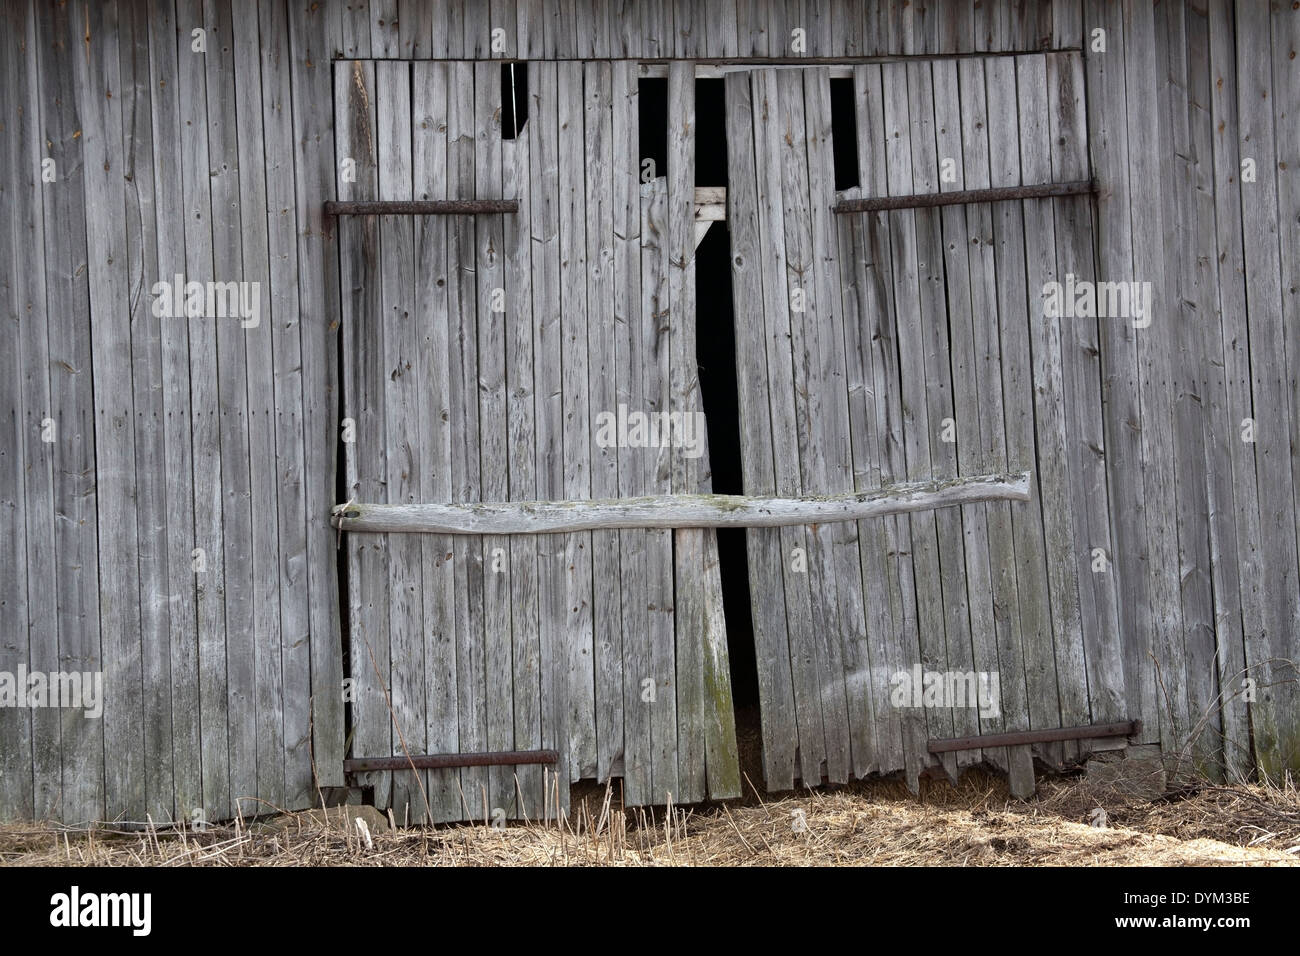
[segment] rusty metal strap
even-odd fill
[[[1003,201],[1008,200],[1043,198],[1090,194],[1095,192],[1095,184],[1089,180],[1035,185],[1002,187],[891,197],[885,197],[842,200],[834,206],[834,213],[852,213]]]
[[[558,762],[558,752],[554,750],[537,750],[533,751],[514,751],[380,757],[345,759],[343,763],[344,773],[374,771],[391,771],[409,769],[436,769],[465,767],[540,764],[554,764]]]
[[[484,199],[480,200],[365,201],[325,201],[324,212],[326,216],[353,215],[428,215],[435,214],[468,215],[502,213],[516,213],[518,209],[518,200]]]
[[[936,753],[1080,739],[1088,739],[1136,735],[1141,732],[1142,724],[1140,720],[1125,722],[1007,733],[959,738],[930,739],[926,749],[931,753]]]

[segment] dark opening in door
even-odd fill
[[[735,355],[734,320],[730,278],[730,244],[726,221],[713,223],[696,249],[697,351],[701,399],[708,427],[709,454],[714,493],[743,494]],[[738,730],[745,710],[757,707],[758,679],[753,639],[746,551],[745,528],[722,528],[717,531],[722,587],[730,656],[733,699],[738,709]],[[727,186],[724,81],[710,78],[696,81],[696,186]]]

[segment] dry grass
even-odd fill
[[[0,826],[0,864],[216,866],[292,865],[631,866],[656,865],[722,866],[985,865],[1296,865],[1300,860],[1300,797],[1294,787],[1210,786],[1138,806],[1112,805],[1080,780],[1044,781],[1041,799],[1024,805],[1009,799],[1001,779],[969,772],[958,786],[929,781],[919,800],[892,780],[771,800],[691,810],[617,811],[608,791],[576,803],[571,818],[562,826],[515,826],[499,831],[481,825],[392,830],[374,808],[351,807],[284,815],[252,824],[195,831],[166,830],[73,832],[39,825]],[[1098,828],[1084,822],[1098,805],[1107,812],[1109,826]],[[353,821],[362,815],[370,839]]]

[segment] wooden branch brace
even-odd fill
[[[853,520],[996,500],[1027,501],[1030,496],[1030,473],[1012,474],[988,475],[903,484],[862,493],[817,497],[784,498],[725,495],[670,495],[606,500],[478,503],[379,504],[351,503],[335,506],[332,525],[348,532],[407,532],[449,534],[531,534],[626,528],[778,527]]]
[[[348,758],[343,761],[344,773],[382,771],[398,771],[410,769],[437,769],[467,767],[554,764],[558,762],[558,752],[553,750],[486,752],[359,758]]]
[[[518,209],[518,200],[484,199],[478,200],[325,201],[324,212],[326,216],[351,215],[425,215],[434,214],[467,215],[502,213],[516,213]]]
[[[834,207],[834,213],[851,213],[952,205],[1090,194],[1095,192],[1095,185],[1090,179],[1066,182],[1024,186],[1001,187],[903,196],[851,199],[838,201]]]
[[[930,739],[927,745],[928,753],[939,753],[1050,742],[1084,739],[1097,739],[1122,736],[1133,736],[1141,733],[1142,725],[1140,720],[1040,730],[1012,732],[971,737]]]

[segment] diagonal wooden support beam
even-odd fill
[[[349,502],[334,508],[332,525],[348,532],[467,534],[531,534],[624,528],[775,527],[846,521],[995,500],[1027,501],[1030,496],[1030,473],[1023,472],[901,484],[864,493],[818,497],[782,498],[729,495],[668,495],[606,500],[469,503],[373,504]]]

